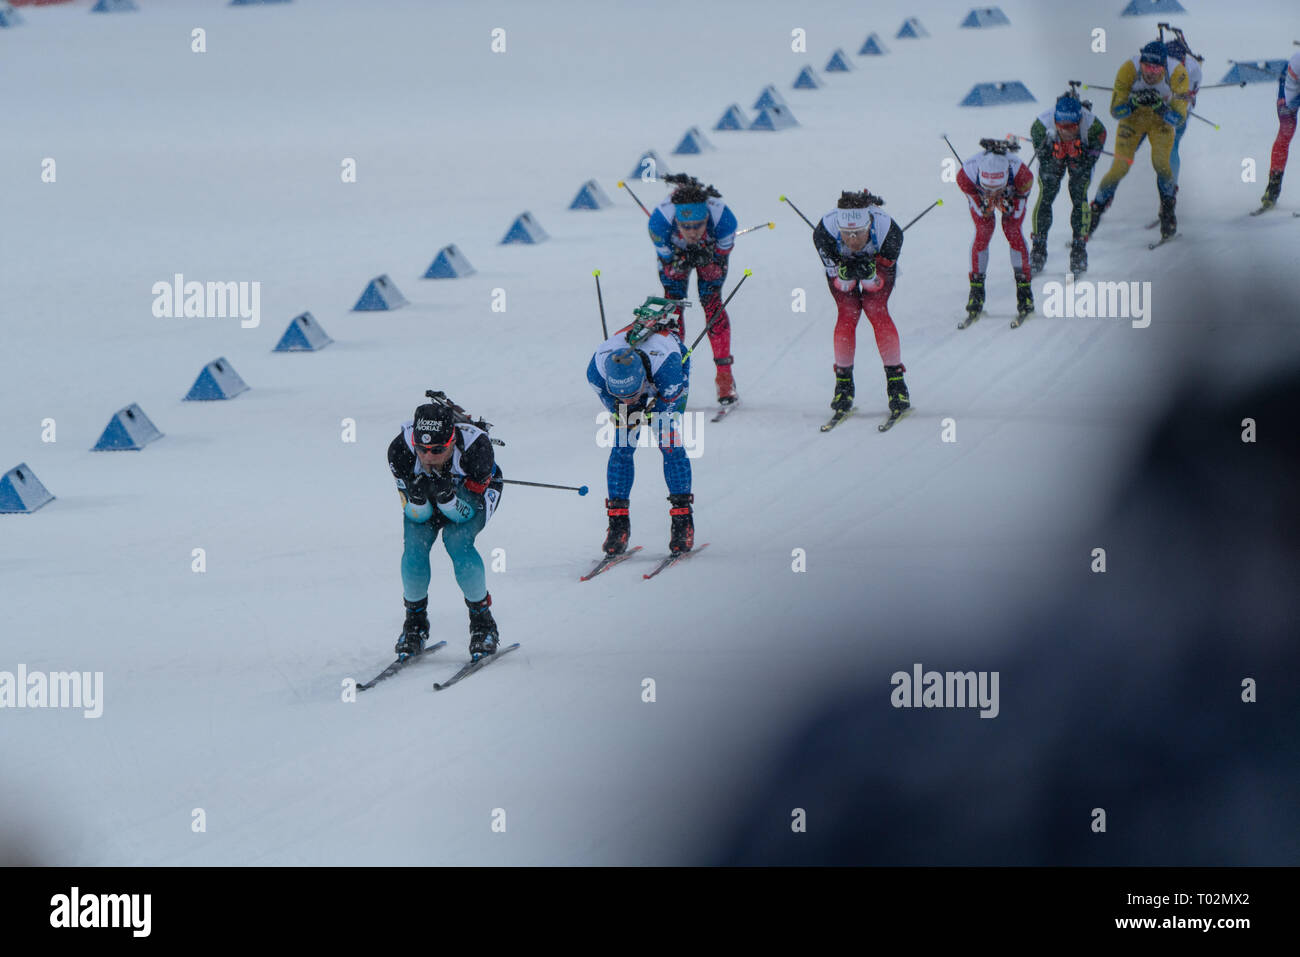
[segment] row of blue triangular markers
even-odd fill
[[[133,403],[113,415],[92,451],[138,450],[163,436],[137,403]],[[32,513],[55,498],[35,476],[29,466],[24,462],[0,476],[0,513]],[[185,401],[231,399],[249,388],[223,356],[205,365],[186,397]],[[308,313],[295,318],[277,346],[275,351],[297,351],[319,348],[330,341]]]

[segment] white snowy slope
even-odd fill
[[[1036,599],[1050,567],[1087,567],[1090,517],[1113,489],[1145,421],[1181,370],[1223,355],[1218,371],[1258,367],[1251,341],[1284,317],[1239,315],[1208,323],[1172,306],[1177,292],[1229,272],[1265,284],[1296,273],[1295,221],[1286,212],[1250,220],[1263,184],[1241,182],[1243,157],[1265,167],[1276,124],[1270,87],[1206,91],[1197,108],[1223,127],[1194,123],[1184,141],[1177,244],[1147,252],[1157,195],[1145,146],[1091,247],[1090,279],[1153,282],[1153,322],[1035,317],[1012,332],[1013,287],[1004,240],[993,239],[987,318],[959,333],[972,228],[959,191],[941,179],[945,132],[967,157],[981,137],[1023,132],[1072,78],[1109,86],[1121,61],[1154,35],[1156,18],[1120,18],[1115,4],[1002,2],[1012,27],[962,31],[965,2],[742,2],[641,4],[318,0],[240,9],[218,1],[141,0],[136,14],[90,16],[86,4],[24,10],[25,25],[0,33],[0,88],[6,91],[0,178],[0,472],[25,461],[58,499],[32,516],[0,516],[0,669],[103,671],[103,717],[50,709],[0,711],[0,808],[42,861],[61,864],[666,864],[708,855],[731,810],[718,797],[741,789],[797,713],[844,683],[879,684],[917,659],[940,668],[995,668],[1000,630]],[[579,585],[602,540],[605,459],[584,366],[601,338],[591,271],[600,268],[612,331],[657,284],[643,213],[615,186],[645,149],[719,187],[743,226],[777,223],[738,239],[728,290],[746,267],[754,274],[730,306],[741,409],[704,433],[694,472],[698,558],[648,583],[640,575],[668,544],[667,502],[658,453],[640,451],[631,522],[642,557]],[[366,679],[388,662],[401,620],[401,515],[385,460],[386,446],[427,388],[440,388],[494,424],[507,477],[591,487],[591,496],[510,486],[478,546],[506,558],[488,580],[502,637],[522,650],[445,693],[430,688],[465,656],[467,615],[440,545],[435,548],[430,617],[449,647],[350,704],[340,701],[345,678]],[[776,198],[784,192],[812,218],[865,185],[904,223],[938,197],[946,202],[908,231],[893,301],[915,413],[883,436],[884,382],[868,322],[858,328],[858,417],[822,436],[831,390],[833,309],[806,226]],[[1281,0],[1179,16],[1214,82],[1231,57],[1280,57],[1295,11]],[[154,318],[151,286],[178,273],[197,281],[260,281],[262,321]],[[801,125],[780,133],[713,133],[712,125],[732,101],[748,110],[766,83],[779,87]],[[137,454],[88,452],[114,410],[137,401],[166,436]],[[224,355],[252,389],[230,402],[182,403],[201,366]],[[317,354],[271,354],[290,317],[309,309],[336,342]],[[1017,79],[1038,103],[982,109],[956,107],[974,82]],[[387,272],[412,304],[392,313],[349,313],[369,278]],[[452,283],[419,278],[443,245],[457,243],[478,274]],[[857,68],[808,93],[789,88],[802,65],[820,71],[839,46]],[[540,246],[497,246],[514,216],[528,209],[552,237]],[[1034,285],[1063,276],[1069,205],[1058,199],[1048,270]],[[616,203],[600,213],[566,210],[580,184],[594,176]],[[712,408],[712,361],[700,345],[690,407]],[[718,149],[695,159],[669,154],[688,126],[699,125]],[[920,16],[929,39],[893,39],[906,15]],[[887,57],[855,56],[870,31],[886,39]],[[1110,53],[1091,52],[1092,28],[1106,28]],[[646,204],[663,197],[662,184],[635,183]],[[793,29],[807,30],[808,54],[790,52]],[[193,29],[206,30],[207,53],[190,52]],[[344,159],[356,159],[357,183],[340,182]],[[357,442],[340,441],[342,419],[356,420]],[[191,572],[192,549],[206,549],[206,573]],[[57,442],[41,442],[43,419],[57,421]],[[44,158],[57,161],[57,182],[41,182]],[[656,680],[657,702],[642,702],[642,679]],[[793,549],[806,550],[807,572],[791,571]],[[491,52],[496,27],[506,29],[506,53]],[[207,832],[191,831],[193,809],[205,810]],[[951,416],[958,442],[939,440]]]

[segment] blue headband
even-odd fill
[[[706,203],[698,202],[696,203],[676,204],[675,220],[678,224],[687,223],[697,223],[708,219],[708,211]]]

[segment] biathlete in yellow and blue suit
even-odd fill
[[[1120,182],[1130,169],[1136,150],[1146,138],[1150,140],[1152,165],[1156,172],[1160,203],[1160,223],[1162,239],[1176,233],[1176,180],[1171,161],[1177,128],[1186,121],[1188,106],[1187,96],[1189,80],[1186,68],[1169,54],[1164,43],[1154,40],[1143,47],[1140,54],[1125,62],[1116,73],[1110,113],[1119,121],[1115,143],[1115,160],[1101,181],[1091,205],[1090,236],[1096,232],[1102,215],[1110,206]]]

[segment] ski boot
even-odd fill
[[[629,499],[606,499],[606,504],[609,521],[606,538],[602,547],[605,554],[609,556],[615,556],[623,554],[627,548],[630,534]]]
[[[1261,209],[1270,209],[1274,207],[1280,194],[1283,171],[1270,171],[1267,187],[1261,199]]]
[[[970,291],[966,309],[969,321],[973,321],[982,312],[985,300],[984,274],[976,273],[971,273],[969,277],[970,283]]]
[[[1157,217],[1156,222],[1148,225],[1149,229],[1161,221],[1163,206],[1163,196],[1161,199],[1161,209],[1157,209]],[[1180,187],[1176,184],[1174,190],[1174,196],[1176,197],[1179,191]]]
[[[1175,212],[1176,202],[1176,196],[1161,196],[1159,216],[1161,236],[1162,240],[1173,236],[1177,229],[1177,224]]]
[[[1042,272],[1045,267],[1048,255],[1047,244],[1047,237],[1032,235],[1032,247],[1030,256],[1031,270],[1031,275],[1037,275]]]
[[[902,364],[885,366],[884,368],[887,380],[887,392],[890,412],[898,414],[910,409],[910,399],[903,375],[905,368]]]
[[[715,359],[715,364],[717,368],[715,380],[719,404],[725,406],[738,401],[733,375],[730,367],[734,362],[734,357],[730,356],[721,359]]]
[[[669,495],[671,527],[669,550],[674,555],[683,554],[692,550],[694,542],[694,532],[692,508],[693,494]]]
[[[481,602],[472,602],[466,599],[466,604],[469,610],[470,643],[469,648],[471,659],[475,660],[496,653],[498,645],[498,630],[490,609],[491,597],[489,592]]]
[[[402,658],[421,653],[429,636],[429,623],[427,615],[427,596],[416,603],[404,600],[406,615],[402,633],[394,648],[395,654]]]
[[[1077,276],[1085,272],[1088,266],[1088,260],[1085,241],[1082,236],[1075,236],[1072,243],[1070,253],[1070,272]]]
[[[1018,271],[1014,273],[1016,285],[1017,311],[1017,319],[1022,320],[1034,311],[1034,303],[1030,279],[1023,273]]]
[[[852,366],[846,367],[833,366],[836,379],[835,389],[831,405],[831,409],[835,412],[847,412],[852,409],[855,393]]]
[[[1094,199],[1090,204],[1090,211],[1088,237],[1090,239],[1099,225],[1102,215],[1108,207],[1109,203],[1103,206]]]

